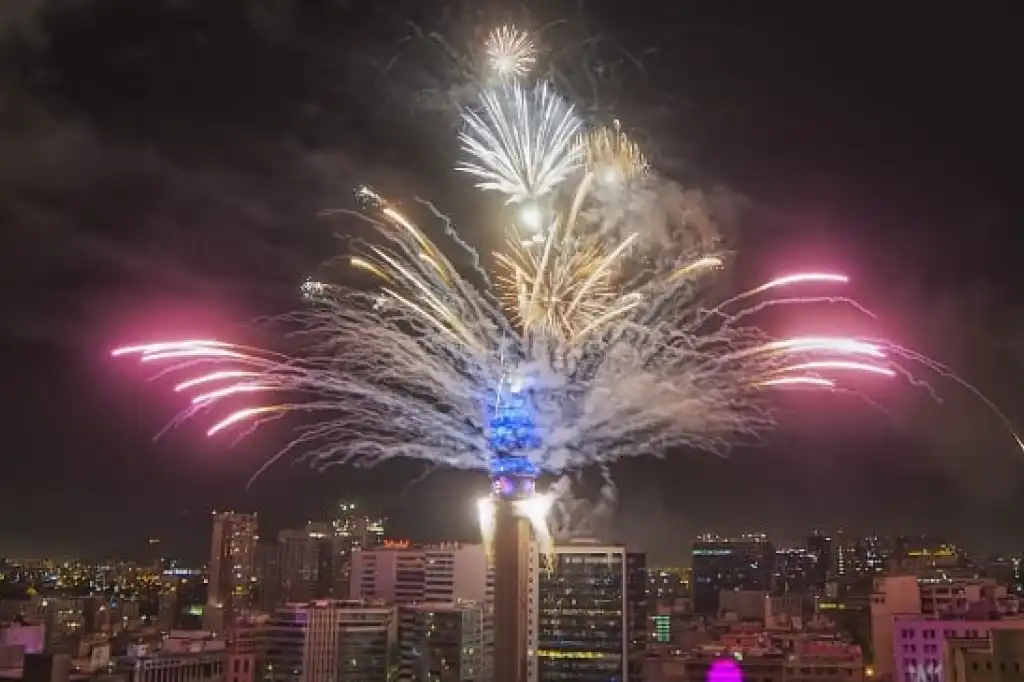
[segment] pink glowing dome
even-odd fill
[[[738,664],[731,658],[721,658],[714,661],[709,670],[706,682],[742,682],[742,673]]]

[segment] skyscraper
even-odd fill
[[[771,591],[774,570],[775,550],[764,534],[749,534],[736,538],[725,538],[708,535],[701,535],[692,545],[693,599],[695,612],[708,615],[717,614],[719,607],[719,594],[723,590]]]
[[[603,545],[590,541],[575,541],[571,544],[555,547],[553,570],[540,570],[534,597],[537,604],[536,615],[535,657],[530,666],[530,679],[537,682],[551,682],[569,680],[584,682],[639,682],[642,678],[643,657],[646,645],[646,568],[644,555],[616,545]]]
[[[244,615],[251,606],[255,574],[254,565],[258,526],[256,514],[241,514],[233,512],[213,512],[213,523],[207,604],[204,611],[204,628],[216,631],[230,628],[238,618]]]
[[[297,602],[333,598],[346,598],[349,593],[344,578],[344,566],[349,560],[349,549],[346,539],[333,536],[327,524],[309,523],[306,528],[299,530],[282,530],[278,537],[278,568],[280,576],[281,600],[287,602]]]

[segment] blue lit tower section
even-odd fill
[[[485,544],[489,544],[494,576],[494,682],[527,682],[528,586],[531,528],[536,521],[529,516],[537,501],[535,486],[538,470],[524,454],[539,445],[529,394],[507,390],[490,401],[489,438],[493,454],[490,467],[492,490],[490,498],[481,501],[481,521]]]

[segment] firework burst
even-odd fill
[[[577,139],[583,125],[573,108],[546,83],[528,89],[516,82],[505,82],[482,93],[480,111],[468,109],[463,114],[464,129],[460,134],[463,151],[471,158],[456,168],[475,177],[479,188],[504,194],[509,203],[522,203],[539,199],[551,193],[580,167],[580,150]]]
[[[561,265],[553,266],[545,289],[560,276],[578,283],[562,297],[571,301],[556,316],[575,331],[569,342],[561,323],[529,322],[532,304],[517,308],[520,324],[511,323],[488,291],[475,288],[405,213],[373,193],[371,219],[381,238],[352,259],[354,265],[380,281],[378,292],[331,286],[317,304],[290,317],[302,330],[303,352],[293,358],[214,340],[190,340],[134,345],[114,350],[115,356],[135,355],[177,377],[175,389],[190,396],[182,419],[209,412],[215,416],[208,435],[245,434],[266,422],[301,413],[315,414],[315,419],[297,419],[297,432],[277,456],[299,452],[320,467],[343,462],[370,466],[395,457],[420,459],[457,468],[486,471],[496,453],[492,409],[509,395],[520,396],[531,405],[537,438],[518,451],[544,472],[557,473],[687,446],[721,454],[738,441],[754,438],[775,426],[775,411],[766,393],[779,389],[832,389],[853,372],[875,381],[889,379],[903,371],[894,360],[909,355],[888,343],[823,335],[774,340],[744,320],[766,306],[820,299],[768,295],[844,287],[847,278],[828,272],[797,273],[777,278],[712,307],[701,305],[691,281],[720,267],[722,261],[708,255],[632,286],[619,287],[599,274],[617,245],[598,255],[572,239],[561,242]],[[257,404],[224,411],[226,404],[249,398]],[[626,299],[634,305],[611,317],[598,310],[620,310]],[[587,281],[593,283],[591,299],[580,293]]]
[[[516,78],[521,78],[527,75],[533,67],[536,61],[537,50],[531,37],[527,32],[517,30],[514,26],[504,25],[490,32],[485,43],[485,51],[487,58],[487,65],[490,72],[503,79]]]
[[[356,192],[377,235],[373,243],[361,243],[349,264],[377,280],[373,291],[309,280],[301,288],[311,305],[287,318],[298,330],[303,349],[292,357],[217,340],[163,341],[117,348],[115,356],[132,355],[176,380],[175,391],[189,396],[179,420],[212,413],[208,436],[245,435],[268,421],[309,414],[294,420],[296,433],[264,467],[293,452],[322,467],[343,462],[369,466],[394,458],[413,458],[462,469],[489,471],[495,459],[513,455],[545,473],[558,474],[633,456],[662,455],[674,448],[687,447],[721,454],[738,442],[753,440],[776,425],[776,408],[768,396],[778,390],[843,390],[852,375],[863,381],[914,380],[902,363],[918,363],[969,388],[1009,426],[1009,421],[984,395],[940,364],[887,341],[819,335],[777,339],[753,324],[758,313],[771,306],[825,302],[863,308],[840,293],[848,278],[829,271],[788,273],[714,304],[700,283],[727,263],[707,246],[714,238],[662,248],[653,257],[644,236],[664,220],[650,218],[660,200],[647,181],[638,193],[617,190],[649,175],[647,160],[618,124],[586,134],[574,108],[545,82],[529,88],[519,82],[536,59],[530,36],[504,26],[490,35],[486,47],[492,73],[502,74],[497,85],[484,89],[478,109],[464,111],[460,142],[468,160],[458,166],[483,190],[498,192],[518,208],[518,224],[534,233],[526,240],[511,226],[495,288],[484,270],[463,273],[403,210],[366,186]],[[455,246],[468,249],[439,210],[426,203]],[[517,423],[512,408],[530,413]],[[572,181],[576,191],[559,192]]]
[[[616,119],[610,127],[599,127],[584,134],[579,143],[583,153],[585,168],[594,175],[599,182],[607,186],[619,187],[630,183],[646,175],[650,166],[639,146],[622,131],[620,122]]]

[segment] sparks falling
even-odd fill
[[[211,437],[245,434],[266,422],[304,413],[313,417],[294,420],[296,433],[273,461],[294,452],[310,459],[316,467],[347,463],[370,466],[395,457],[421,459],[455,468],[487,471],[494,455],[491,413],[495,395],[525,395],[534,408],[538,438],[521,453],[543,473],[559,473],[684,446],[722,454],[733,444],[773,429],[777,412],[768,396],[773,389],[829,390],[851,381],[891,381],[902,373],[896,361],[913,358],[907,351],[883,342],[825,335],[773,339],[748,322],[765,303],[815,301],[822,291],[835,301],[848,278],[836,272],[787,273],[711,308],[696,292],[692,278],[711,276],[723,263],[706,255],[642,280],[642,285],[620,284],[621,271],[614,256],[622,244],[606,244],[600,253],[572,251],[594,247],[586,239],[560,241],[565,265],[554,266],[546,285],[522,280],[537,291],[554,292],[559,276],[577,283],[560,294],[562,301],[512,302],[516,319],[509,319],[489,290],[475,287],[400,207],[377,196],[366,215],[381,237],[352,260],[355,266],[380,282],[376,292],[335,286],[315,304],[289,318],[301,325],[306,346],[298,356],[288,357],[216,340],[188,340],[131,345],[112,351],[115,356],[134,355],[176,377],[175,389],[190,396],[183,418],[212,413]],[[487,283],[487,274],[478,270],[475,278]]]
[[[488,473],[495,458],[513,454],[529,461],[539,472],[557,474],[684,447],[722,454],[736,443],[753,440],[776,427],[777,407],[771,396],[780,391],[830,391],[913,378],[907,365],[917,364],[968,387],[1012,430],[1009,420],[978,390],[940,364],[887,341],[832,336],[825,329],[813,336],[773,338],[756,325],[758,313],[771,305],[827,302],[864,309],[841,293],[849,278],[829,271],[787,273],[721,301],[710,300],[704,283],[728,265],[713,248],[714,239],[682,244],[651,215],[657,202],[671,203],[670,213],[685,213],[679,203],[659,196],[646,156],[618,125],[588,131],[572,105],[547,83],[524,84],[537,59],[530,35],[504,25],[486,39],[487,72],[478,107],[464,110],[459,138],[466,160],[457,166],[483,190],[502,194],[516,209],[494,285],[482,267],[464,274],[445,254],[458,247],[480,262],[436,208],[423,204],[451,241],[442,245],[429,240],[408,211],[365,185],[356,192],[378,237],[350,256],[349,265],[377,282],[373,291],[306,279],[300,289],[309,306],[287,317],[301,329],[302,349],[289,356],[213,339],[165,341],[116,348],[114,356],[133,356],[171,380],[187,404],[180,419],[207,418],[209,438],[241,437],[276,419],[294,425],[295,433],[256,475],[283,457],[300,455],[319,468],[341,463],[369,466],[394,458],[408,458]],[[511,445],[496,436],[495,414],[514,401],[532,410],[529,436]],[[524,510],[546,543],[544,518],[551,500],[538,497],[537,507]],[[667,235],[654,251],[644,236],[660,231]],[[480,518],[486,532],[494,517],[483,504]]]

